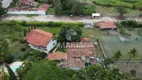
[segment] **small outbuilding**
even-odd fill
[[[99,22],[95,23],[95,26],[100,29],[103,30],[116,30],[117,28],[115,22],[111,21],[101,21],[103,22]]]

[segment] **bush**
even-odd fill
[[[14,56],[10,54],[11,55],[7,55],[5,59],[5,62],[9,64],[10,63],[12,63],[14,59]]]
[[[0,57],[0,64],[4,63],[4,58],[2,57]]]
[[[142,23],[139,23],[134,20],[129,20],[127,21],[122,21],[121,23],[124,27],[129,28],[142,28]]]
[[[22,53],[23,52],[27,50],[25,48],[21,48]]]
[[[130,70],[130,72],[132,76],[136,76],[136,70]]]
[[[96,12],[96,6],[85,6],[85,9],[83,14],[86,15],[93,15],[91,14]]]

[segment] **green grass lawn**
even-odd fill
[[[120,41],[119,37],[117,36],[103,35],[105,36],[102,36],[104,41],[102,43],[105,50],[105,52],[106,52],[108,57],[112,57],[115,51],[116,52],[118,50],[120,50],[122,52],[122,56],[123,55],[121,60],[127,60],[129,56],[128,56],[127,52],[128,53],[130,49],[136,48],[138,51],[138,53],[136,59],[142,59],[142,52],[141,48],[142,44],[142,41],[136,41],[128,42],[124,42]]]
[[[21,48],[28,48],[28,45],[24,43],[22,44],[18,42],[15,42],[9,45],[9,50],[11,53],[12,54],[17,53],[15,52],[20,53],[21,52]]]
[[[115,15],[113,16],[119,15],[115,8],[116,7],[106,7],[98,5],[96,5],[96,11],[104,15]],[[139,10],[127,9],[128,13],[124,15],[127,16],[137,16],[141,13],[140,12]]]
[[[57,35],[59,34],[61,28],[57,27],[38,27],[39,29],[49,32],[53,33]]]

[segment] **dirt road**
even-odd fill
[[[96,19],[95,19],[91,17],[69,17],[65,16],[59,17],[52,15],[42,15],[29,17],[22,15],[18,16],[20,15],[16,16],[8,16],[2,19],[3,21],[10,20],[15,20],[24,21],[22,20],[29,21],[39,21],[46,22],[50,21],[59,22],[79,22],[92,23],[102,21],[113,21],[116,22],[121,20],[117,20],[114,18],[108,17],[104,17]],[[140,18],[129,18],[126,20],[134,20],[141,21],[142,23],[142,19]]]

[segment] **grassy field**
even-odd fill
[[[141,48],[142,44],[141,45],[142,41],[138,41],[128,42],[123,42],[118,38],[120,37],[116,36],[105,35],[103,36],[102,37],[103,40],[102,43],[107,54],[107,56],[108,56],[112,57],[115,51],[116,52],[118,50],[120,50],[121,51],[123,55],[122,60],[127,60],[128,58],[128,54],[127,54],[130,49],[136,48],[138,51],[138,53],[136,59],[142,59],[141,56],[142,58],[142,52]]]
[[[113,16],[119,15],[115,8],[116,7],[106,7],[98,5],[96,5],[96,11],[104,15],[115,15]],[[140,12],[139,10],[127,9],[128,13],[124,15],[127,16],[137,16],[141,13]]]

